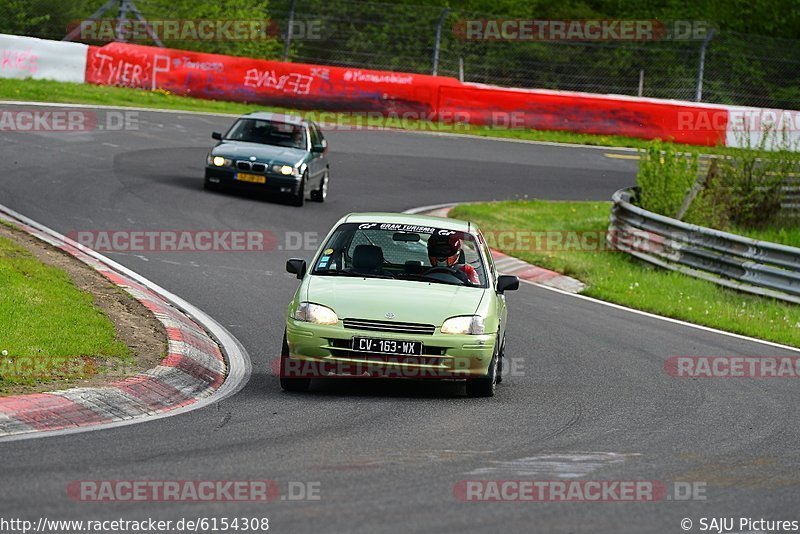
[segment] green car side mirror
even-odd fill
[[[286,261],[286,271],[292,274],[296,274],[298,279],[302,279],[306,273],[307,268],[306,261],[301,259],[293,258]]]
[[[505,291],[517,290],[519,287],[519,280],[517,276],[509,275],[502,275],[498,277],[496,288],[497,293],[501,294]]]

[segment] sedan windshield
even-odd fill
[[[468,233],[424,226],[389,223],[346,223],[339,226],[324,245],[322,253],[316,261],[312,274],[328,276],[348,276],[401,279],[432,283],[438,283],[477,287],[487,287],[486,270],[475,237]]]
[[[307,135],[305,126],[261,119],[243,118],[238,120],[225,135],[223,139],[228,140],[265,144],[290,148],[307,149]]]

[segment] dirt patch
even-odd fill
[[[133,361],[98,361],[98,373],[86,379],[56,380],[41,382],[31,386],[11,386],[0,391],[0,396],[47,391],[69,388],[102,386],[125,377],[133,375],[156,366],[166,355],[168,346],[165,328],[148,309],[123,290],[96,271],[71,255],[44,242],[20,230],[0,223],[0,235],[11,240],[27,250],[43,263],[64,270],[78,289],[93,294],[94,305],[108,317],[114,326],[117,339],[129,347],[133,356]]]

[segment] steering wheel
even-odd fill
[[[433,274],[448,274],[457,278],[466,284],[470,283],[469,277],[464,272],[459,269],[451,267],[445,266],[435,266],[425,272],[423,276],[429,276]]]

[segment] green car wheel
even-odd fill
[[[305,391],[309,388],[311,380],[310,378],[290,378],[285,376],[287,367],[287,361],[289,357],[289,348],[286,333],[284,332],[280,362],[280,370],[279,372],[281,388],[285,391],[290,392],[301,392]]]
[[[496,386],[498,382],[498,356],[494,356],[489,366],[489,372],[486,377],[472,379],[468,379],[466,383],[466,392],[468,397],[493,397],[496,391]]]

